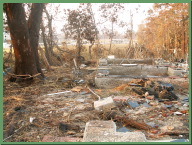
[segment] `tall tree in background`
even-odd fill
[[[67,13],[67,19],[68,23],[64,26],[64,30],[66,37],[71,37],[76,40],[76,44],[77,52],[76,58],[78,61],[79,63],[81,56],[81,51],[83,47],[83,39],[88,40],[91,44],[94,43],[96,36],[96,27],[94,23],[93,22],[92,18],[91,13],[88,12],[87,9],[82,8],[81,4],[80,7],[80,8],[76,10],[68,10]]]
[[[111,23],[111,32],[109,34],[110,43],[108,53],[109,55],[111,52],[112,42],[114,35],[114,24],[117,23],[118,23],[118,16],[119,18],[118,12],[122,9],[124,9],[123,5],[119,3],[104,3],[106,4],[102,4],[100,8],[100,10],[102,13],[101,17],[102,16],[105,19]]]
[[[4,6],[4,10],[6,14],[12,42],[13,47],[15,55],[15,68],[14,72],[16,76],[17,77],[12,76],[12,77],[14,81],[19,77],[31,77],[35,76],[39,74],[43,77],[45,76],[42,72],[41,67],[39,61],[38,51],[38,47],[39,33],[41,20],[42,16],[42,12],[44,5],[44,4],[37,3],[39,4],[32,4],[31,9],[31,10],[28,21],[26,19],[26,15],[23,4],[19,3],[5,3]]]
[[[188,43],[189,39],[188,28],[189,17],[188,8],[188,4],[186,3],[158,3],[154,4],[153,9],[149,10],[149,16],[146,20],[146,24],[142,26],[141,25],[137,34],[138,38],[138,42],[154,52],[156,57],[161,57],[165,59],[181,58],[185,58],[188,53]],[[144,37],[145,41],[142,41]]]

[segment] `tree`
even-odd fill
[[[111,23],[111,32],[107,35],[109,35],[110,43],[108,53],[109,55],[111,52],[112,42],[114,35],[114,24],[118,22],[118,15],[119,17],[118,13],[121,9],[125,9],[124,8],[120,3],[104,3],[106,4],[102,4],[100,8],[100,10],[102,13],[101,17],[102,16],[105,19]]]
[[[44,4],[37,3],[39,4],[32,4],[31,9],[31,11],[28,20],[26,20],[26,15],[23,4],[19,3],[5,3],[4,6],[4,10],[6,14],[7,18],[8,25],[10,32],[15,58],[15,66],[14,75],[12,75],[11,80],[16,81],[18,77],[19,78],[32,78],[35,76],[40,75],[41,77],[45,77],[41,69],[38,53],[38,48],[39,32],[42,15],[42,11],[44,6]]]
[[[46,7],[44,7],[44,14],[47,16],[43,17],[44,19],[41,24],[41,32],[43,40],[45,51],[45,55],[49,64],[52,65],[56,65],[58,64],[53,61],[54,59],[59,61],[62,66],[62,61],[60,56],[55,53],[54,53],[53,49],[55,45],[57,49],[58,44],[57,46],[57,44],[54,39],[54,36],[57,36],[53,34],[55,33],[53,32],[55,32],[53,27],[52,22],[53,21],[55,16],[52,15],[54,14],[49,14],[48,10],[45,8],[47,7],[50,9],[54,9],[56,11],[58,10],[58,7],[53,8],[48,5],[50,4],[47,4]],[[43,21],[47,21],[47,25],[43,23],[45,22]],[[58,12],[54,12],[56,13]]]
[[[176,57],[177,58],[185,58],[187,53],[188,53],[188,20],[188,4],[186,3],[156,3],[151,10],[148,11],[149,15],[150,16],[146,19],[146,23],[141,27],[140,28],[137,34],[138,34],[138,38],[139,42],[147,48],[153,51],[156,57],[161,57],[165,59],[170,59],[170,60]],[[145,41],[142,41],[142,38],[145,38]]]
[[[83,47],[83,39],[84,39],[88,40],[91,44],[91,46],[94,42],[96,37],[95,25],[93,22],[92,17],[90,14],[86,9],[82,8],[81,9],[81,4],[80,7],[80,8],[76,10],[68,10],[67,13],[67,21],[68,23],[64,26],[64,30],[66,37],[71,37],[76,40],[76,45],[77,51],[76,58],[79,63],[81,56],[81,51]]]

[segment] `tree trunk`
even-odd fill
[[[108,54],[109,56],[111,52],[112,41],[113,37],[113,26],[114,22],[112,20],[112,27],[110,39],[110,44]]]
[[[37,71],[42,74],[43,78],[44,76],[44,75],[41,69],[40,63],[39,60],[38,50],[39,40],[39,35],[40,25],[42,21],[42,15],[44,4],[40,4],[34,3],[33,2],[31,11],[30,16],[28,22],[28,26],[30,38],[30,42],[33,54],[34,54],[34,56],[37,68]]]
[[[92,59],[92,54],[91,53],[92,47],[94,44],[94,43],[93,41],[89,47],[89,59]]]
[[[49,48],[48,50],[47,40],[45,34],[45,29],[43,23],[42,24],[41,28],[42,32],[43,42],[44,43],[45,55],[50,65],[53,65],[52,61],[50,57]]]
[[[34,49],[34,46],[39,43],[38,42],[38,36],[35,37],[37,38],[31,38],[35,35],[38,35],[38,28],[35,28],[33,36],[29,36],[32,34],[30,34],[26,19],[25,18],[25,12],[22,3],[5,3],[4,6],[7,17],[9,29],[10,29],[10,33],[13,47],[15,55],[15,69],[14,73],[17,75],[30,75],[32,76],[41,73],[41,76],[44,77],[43,73],[41,71],[39,72],[37,71],[41,68],[37,68],[37,65],[35,59],[36,59],[35,55],[37,54],[37,49]],[[41,14],[38,14],[35,19],[35,20],[39,21],[40,17],[41,19]],[[30,17],[32,24],[35,21],[31,19],[33,18],[35,17],[31,15],[31,18]],[[34,45],[33,45],[31,41],[35,42],[35,45]],[[33,8],[31,13],[36,14],[33,12],[34,10]],[[30,28],[32,32],[32,27],[35,27],[33,26],[30,27]],[[35,25],[37,27],[38,25],[39,24]],[[42,4],[38,4],[36,5],[40,5]]]
[[[95,20],[94,14],[92,8],[92,4],[90,3],[88,3],[88,7],[90,11],[90,13],[92,17],[92,19],[91,19],[93,24],[95,25],[95,34],[96,42],[97,50],[96,59],[98,59],[99,58],[101,54],[100,53],[100,47],[99,49],[100,44],[99,37],[98,38],[98,33]],[[92,46],[91,45],[91,47],[92,47]]]

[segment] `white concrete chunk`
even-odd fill
[[[110,110],[110,109],[115,107],[114,101],[113,101],[112,97],[108,97],[101,100],[97,101],[94,102],[94,108],[97,110],[101,110],[99,111],[106,110]]]

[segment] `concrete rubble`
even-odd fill
[[[183,76],[188,70],[186,69],[187,65],[183,64],[175,65],[169,62],[166,62],[162,60],[131,60],[117,59],[112,56],[105,59],[100,59],[95,78],[96,90],[87,89],[79,86],[75,87],[69,91],[52,94],[55,95],[66,95],[70,98],[77,92],[81,97],[76,98],[76,102],[81,103],[76,105],[72,111],[78,110],[82,112],[73,115],[68,113],[65,115],[73,121],[85,118],[89,115],[95,116],[94,120],[87,119],[86,124],[80,127],[83,131],[83,138],[74,137],[61,137],[45,136],[41,142],[123,142],[189,142],[188,129],[186,117],[189,113],[189,97],[180,94],[172,83],[175,81],[186,82],[186,78]],[[98,97],[91,103],[86,101],[87,99],[86,95],[90,96],[91,94]],[[82,111],[89,109],[97,111],[94,113],[88,114]],[[102,91],[103,88],[105,95],[100,96],[96,94]],[[117,93],[116,95],[106,94],[113,92]],[[100,114],[102,116],[96,116]]]
[[[162,61],[164,60],[156,60],[154,64],[152,59],[147,59],[140,59],[136,60],[130,59],[115,59],[117,58],[111,59],[105,59],[103,58],[99,60],[98,68],[97,69],[97,73],[95,77],[95,82],[97,87],[100,88],[110,88],[115,87],[125,82],[128,82],[136,78],[163,78],[169,76],[187,77],[189,73],[188,68],[188,64],[182,63],[178,63],[176,66],[174,63],[166,62]]]

